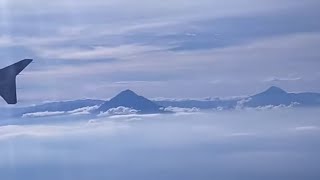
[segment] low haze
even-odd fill
[[[320,176],[319,151],[320,145],[318,139],[320,134],[319,109],[279,109],[275,110],[258,111],[254,110],[226,112],[180,113],[173,115],[139,115],[117,116],[103,118],[87,119],[69,118],[67,122],[55,122],[55,119],[41,119],[37,123],[30,119],[28,121],[33,125],[21,125],[1,126],[0,131],[0,159],[0,179],[19,179],[27,177],[31,179],[152,179],[210,179],[214,178],[223,179],[311,179],[317,180]]]

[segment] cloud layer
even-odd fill
[[[204,179],[211,179],[217,177],[224,179],[312,179],[319,177],[319,155],[320,145],[318,141],[320,124],[318,120],[319,110],[315,109],[303,109],[297,110],[284,109],[268,111],[246,111],[179,114],[179,116],[169,115],[145,116],[120,116],[116,118],[106,117],[95,119],[79,119],[73,116],[67,118],[53,119],[23,119],[23,124],[0,126],[0,157],[1,179],[22,179],[26,177],[34,179],[86,179],[91,178],[98,179],[138,179],[142,178],[163,179],[193,179],[197,177]],[[162,172],[166,172],[165,177]]]

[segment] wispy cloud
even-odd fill
[[[264,81],[269,82],[274,82],[289,81],[299,81],[303,79],[300,77],[282,77],[284,78],[280,77],[271,77],[273,78],[268,78]]]
[[[316,126],[302,126],[294,128],[296,131],[311,131],[320,130],[320,128]]]
[[[74,57],[83,58],[89,56],[103,57],[108,54],[119,57],[114,61],[93,61],[89,60],[82,64],[61,64],[58,66],[43,66],[32,72],[25,72],[24,76],[19,77],[21,86],[28,84],[40,84],[44,79],[47,83],[43,86],[51,87],[50,86],[60,87],[63,89],[70,89],[69,85],[64,83],[64,79],[68,79],[68,82],[73,82],[73,88],[84,88],[88,90],[92,87],[95,92],[89,90],[86,94],[94,94],[100,97],[111,97],[115,92],[126,88],[143,89],[142,94],[148,95],[148,89],[152,88],[152,97],[171,97],[180,96],[177,98],[189,97],[193,98],[215,96],[224,96],[247,95],[255,93],[250,90],[250,86],[260,87],[261,91],[266,88],[265,81],[260,81],[273,74],[281,74],[269,80],[276,80],[280,83],[287,82],[300,82],[295,86],[300,88],[299,83],[308,83],[304,86],[317,88],[315,82],[310,80],[315,79],[314,75],[318,70],[318,64],[317,57],[320,57],[316,48],[319,41],[319,35],[302,33],[289,36],[285,36],[275,37],[271,39],[260,39],[250,44],[241,45],[217,49],[186,51],[169,51],[160,47],[138,46],[122,46],[110,48],[95,49],[82,52],[77,49],[73,51],[68,58]],[[59,88],[54,88],[52,93],[57,94],[63,99],[68,96],[73,97],[76,93],[58,92]],[[67,52],[58,53],[58,51],[54,51],[55,55],[59,56],[64,55],[68,56]],[[280,44],[283,42],[289,43],[291,48],[285,47]],[[199,87],[204,87],[191,90],[190,83]],[[49,96],[50,88],[43,96]],[[39,97],[42,92],[33,92]],[[219,80],[212,83],[212,77]],[[163,91],[167,87],[172,87],[167,91]],[[217,86],[216,82],[224,86],[223,87]],[[288,77],[280,75],[282,74],[288,74]],[[181,89],[183,89],[185,94],[181,93]],[[72,60],[67,60],[77,62],[76,59]],[[306,52],[301,55],[301,51]],[[92,68],[92,72],[87,70]],[[238,92],[233,92],[236,88]],[[34,97],[29,95],[26,97]]]
[[[168,47],[158,47],[139,45],[120,45],[122,46],[114,47],[106,47],[100,46],[89,48],[84,49],[76,48],[63,48],[59,49],[49,48],[45,49],[40,47],[35,49],[35,50],[40,57],[53,59],[76,60],[91,60],[111,58],[115,58],[119,59],[127,57],[135,56],[148,53],[155,51],[162,51],[167,49],[171,49]]]

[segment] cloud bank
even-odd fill
[[[211,179],[215,177],[222,179],[305,179],[318,179],[319,153],[320,146],[318,142],[320,124],[317,118],[320,112],[316,109],[293,110],[285,109],[281,111],[255,111],[200,113],[190,113],[177,116],[168,115],[148,116],[140,116],[139,119],[125,116],[115,118],[105,117],[94,119],[81,119],[69,117],[67,123],[65,117],[60,118],[64,121],[45,122],[34,119],[23,120],[24,125],[9,125],[0,127],[0,157],[1,179],[22,179],[26,177],[34,179],[86,179],[91,178],[98,179],[138,179],[142,178],[169,179],[187,179],[199,177],[203,179]],[[165,177],[162,172],[166,172]]]

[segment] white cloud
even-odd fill
[[[69,111],[46,111],[42,112],[26,113],[22,115],[22,118],[29,118],[46,117],[56,116],[67,115],[87,115],[91,114],[92,111],[97,109],[100,107],[98,106],[87,106],[89,107],[84,107]]]
[[[320,128],[316,126],[302,126],[294,128],[296,131],[309,131],[320,130]]]
[[[221,111],[225,110],[225,108],[220,106],[216,108],[213,108],[213,111]]]
[[[253,99],[249,98],[246,98],[242,99],[238,101],[237,100],[236,109],[243,109],[244,108],[246,103],[251,101]]]
[[[277,105],[271,105],[261,106],[253,108],[249,107],[242,107],[245,109],[251,110],[250,109],[261,111],[268,110],[270,110],[284,109],[291,108],[295,107],[300,104],[296,102],[294,102],[289,105],[283,105],[285,104]]]
[[[129,115],[138,113],[140,111],[131,108],[120,106],[116,108],[112,108],[108,110],[105,112],[99,112],[101,113],[97,116],[100,117],[108,116],[121,115]]]
[[[167,107],[163,110],[167,111],[181,113],[181,112],[188,113],[199,112],[200,110],[200,109],[195,107],[191,108],[186,108],[174,107],[168,106],[170,107]]]
[[[91,114],[92,111],[97,109],[101,106],[87,106],[89,107],[84,107],[70,111],[66,112],[69,114],[74,115],[86,115]]]
[[[44,112],[40,112],[30,113],[26,113],[21,116],[24,118],[33,118],[42,117],[55,116],[62,115],[66,113],[63,111],[58,111],[52,112],[46,111]]]

